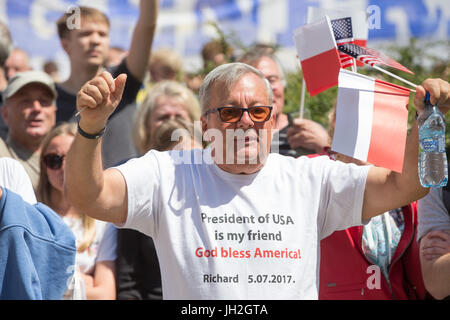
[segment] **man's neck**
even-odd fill
[[[91,80],[103,70],[101,66],[91,66],[83,68],[79,68],[79,69],[72,67],[70,77],[66,81],[59,83],[59,86],[69,93],[76,95],[83,85],[87,82]]]
[[[236,165],[218,164],[216,163],[217,167],[218,167],[224,171],[233,174],[253,174],[261,170],[264,165],[265,164],[245,165]]]
[[[280,113],[276,115],[276,119],[274,127],[274,129],[281,130],[287,126],[288,126],[289,122],[288,121],[288,116],[285,114],[281,112]]]
[[[40,153],[41,149],[40,147],[41,147],[42,138],[36,138],[28,137],[25,139],[15,139],[10,134],[7,138],[8,143],[13,144],[16,148],[33,153],[37,153],[36,152]]]

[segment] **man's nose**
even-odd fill
[[[96,32],[93,32],[91,35],[91,42],[96,43],[96,44],[100,43],[101,36]]]
[[[254,125],[254,123],[251,118],[249,114],[248,110],[244,110],[241,119],[238,121],[237,126],[238,127],[245,127],[243,128],[253,127]]]
[[[42,105],[39,101],[38,99],[34,99],[32,104],[33,110],[38,111],[42,109]]]

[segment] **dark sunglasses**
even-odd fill
[[[256,106],[245,108],[230,106],[225,107],[221,107],[209,110],[204,113],[204,115],[214,112],[219,112],[220,119],[224,122],[231,123],[235,123],[241,120],[244,112],[248,112],[251,120],[258,123],[265,122],[269,120],[271,115],[272,110],[272,106]]]
[[[46,167],[51,169],[53,170],[57,170],[61,168],[63,163],[63,159],[65,158],[65,155],[60,155],[53,153],[49,153],[51,154],[48,154],[43,157],[43,161]]]

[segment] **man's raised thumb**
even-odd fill
[[[125,86],[127,78],[127,75],[125,74],[121,74],[114,79],[115,89],[115,91],[111,93],[111,97],[113,101],[116,101],[121,99]]]

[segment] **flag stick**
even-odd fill
[[[86,106],[85,106],[79,110],[75,115],[75,117],[78,117],[81,113],[82,112],[88,107]]]
[[[302,118],[303,118],[304,112],[304,107],[306,90],[305,88],[306,86],[304,78],[302,80],[302,84],[301,97],[300,104],[299,117]]]
[[[417,85],[411,82],[396,75],[384,69],[377,67],[379,66],[373,65],[375,66],[371,66],[375,69],[391,76],[415,88],[417,87]],[[414,90],[410,90],[414,92],[416,91]]]
[[[358,73],[357,72],[356,59],[353,58],[353,63],[351,67],[352,67],[352,72]]]

